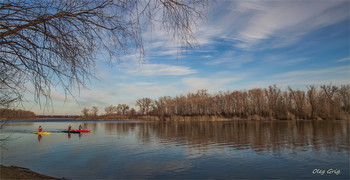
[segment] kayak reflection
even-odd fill
[[[72,135],[73,134],[77,134],[80,140],[81,136],[82,138],[83,133],[81,132],[74,132],[70,131],[72,132],[65,131],[61,131],[67,133],[68,140],[69,139],[71,139]]]
[[[38,142],[40,142],[42,138],[42,135],[38,135]]]
[[[71,130],[67,131],[62,131],[60,132],[69,133],[90,133],[90,130]]]

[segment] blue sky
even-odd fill
[[[237,1],[227,1],[219,0],[209,8],[205,20],[198,22],[198,27],[194,30],[199,46],[184,53],[179,52],[178,44],[172,40],[166,32],[155,29],[151,32],[145,31],[143,35],[146,54],[144,61],[140,61],[138,57],[131,54],[122,58],[122,62],[110,64],[102,54],[97,61],[96,72],[96,79],[92,79],[86,88],[74,91],[75,99],[71,96],[65,97],[64,93],[58,88],[52,91],[52,97],[53,109],[46,110],[31,101],[32,97],[28,96],[28,102],[24,103],[24,107],[39,114],[81,114],[82,108],[96,106],[100,107],[100,113],[104,113],[104,107],[109,105],[126,104],[133,106],[137,98],[148,97],[154,99],[163,96],[175,96],[197,91],[199,89],[206,89],[211,93],[229,90],[247,90],[253,88],[263,88],[275,84],[283,89],[289,86],[296,89],[305,89],[307,85],[335,84],[333,85],[349,84],[350,74],[349,38],[350,24],[350,1],[332,0],[260,1],[241,0]]]

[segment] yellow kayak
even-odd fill
[[[43,135],[50,135],[52,133],[48,132],[33,132],[34,134]]]

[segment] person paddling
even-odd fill
[[[79,130],[83,130],[83,128],[81,124],[79,126]]]
[[[38,132],[42,132],[42,126],[39,126],[38,131]]]

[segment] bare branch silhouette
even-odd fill
[[[190,47],[195,44],[193,29],[198,19],[203,17],[203,10],[209,3],[205,0],[192,0],[188,1],[178,0],[150,0],[146,1],[126,0],[43,0],[39,1],[33,0],[5,0],[0,3],[0,94],[0,101],[2,108],[14,102],[20,102],[24,92],[33,91],[36,102],[40,102],[40,97],[43,96],[49,99],[53,85],[59,84],[68,94],[75,87],[85,86],[88,79],[93,77],[96,57],[98,53],[104,52],[109,55],[109,60],[119,59],[134,49],[143,58],[144,52],[142,37],[142,31],[145,25],[159,23],[161,28],[171,34],[174,39],[186,47]]]

